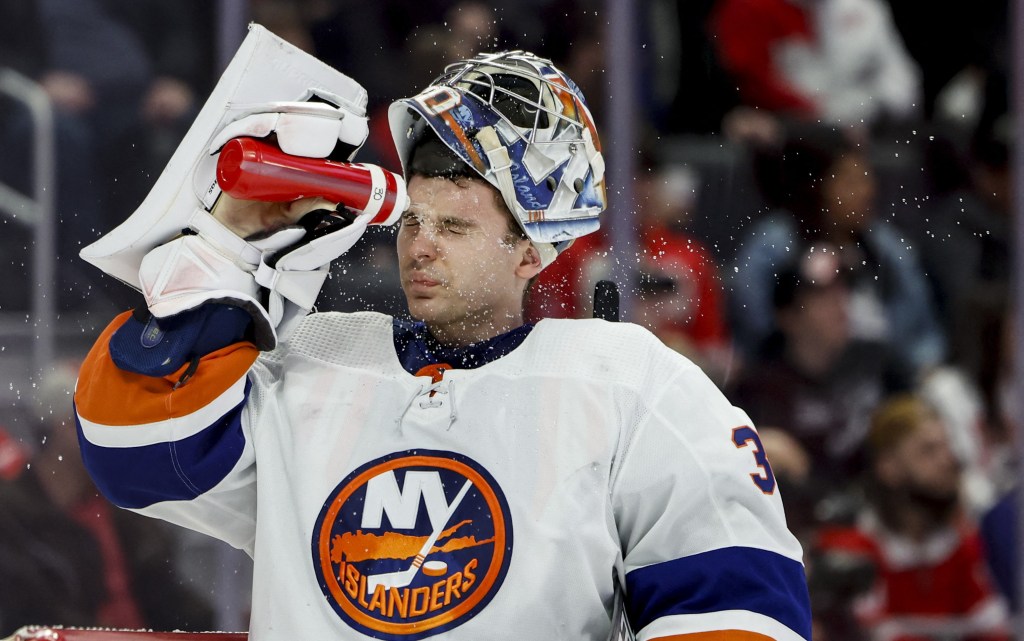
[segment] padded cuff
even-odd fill
[[[207,303],[195,309],[167,318],[158,318],[147,313],[136,313],[116,331],[110,339],[109,350],[113,362],[119,369],[151,377],[168,376],[194,358],[200,358],[219,349],[243,340],[252,324],[250,313],[241,308],[225,304]]]

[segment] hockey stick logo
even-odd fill
[[[459,626],[482,610],[501,586],[511,557],[512,531],[507,502],[492,477],[474,461],[452,452],[413,451],[396,453],[368,463],[349,475],[328,498],[317,522],[312,543],[314,564],[323,593],[339,616],[353,628],[376,638],[412,640],[424,638]]]

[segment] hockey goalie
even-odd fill
[[[418,95],[393,102],[388,116],[403,175],[352,162],[367,135],[365,92],[357,83],[255,26],[148,198],[123,224],[82,252],[83,259],[141,291],[147,304],[116,317],[98,339],[82,368],[74,397],[83,459],[102,493],[116,505],[208,534],[249,553],[255,562],[249,635],[254,641],[303,639],[476,640],[567,639],[810,640],[810,615],[800,545],[788,531],[775,479],[754,426],[696,366],[637,325],[600,319],[523,321],[524,298],[535,277],[579,237],[596,231],[609,193],[597,129],[580,89],[549,61],[522,51],[491,52],[451,64]],[[373,224],[397,224],[395,249],[409,316],[311,311],[331,265]]]

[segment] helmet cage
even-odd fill
[[[583,110],[576,107],[579,91],[575,84],[558,85],[550,78],[536,72],[532,66],[509,65],[496,60],[497,54],[474,59],[470,62],[484,60],[487,66],[508,72],[505,76],[513,78],[526,76],[535,83],[532,88],[536,90],[536,97],[527,96],[503,86],[495,80],[494,74],[485,68],[475,68],[463,63],[449,65],[441,76],[433,82],[434,86],[456,86],[465,93],[473,96],[496,113],[523,142],[535,144],[560,144],[559,140],[539,140],[536,134],[539,129],[549,129],[552,125],[541,123],[541,115],[554,120],[562,128],[581,133],[585,123],[578,118],[573,118],[563,114],[564,106],[557,110],[542,101],[541,96],[561,95],[564,89],[569,89],[575,95],[571,95],[573,109],[569,113],[578,113]],[[535,111],[532,123],[515,122],[506,111],[507,98]],[[544,92],[537,89],[545,85],[550,91]],[[560,75],[553,76],[564,81],[569,80]]]

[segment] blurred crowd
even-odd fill
[[[638,253],[627,316],[700,365],[757,426],[785,503],[789,523],[804,545],[818,640],[1008,639],[1015,595],[1013,432],[1021,409],[1012,392],[1014,307],[1010,292],[1012,114],[1008,111],[1008,2],[915,4],[882,0],[637,0],[637,75],[631,88],[608,86],[604,48],[611,36],[605,4],[596,0],[457,1],[251,0],[251,18],[363,83],[370,96],[371,136],[359,159],[399,170],[384,114],[391,99],[414,93],[449,62],[485,50],[522,47],[550,58],[582,87],[608,146],[607,105],[628,90],[639,98],[633,205],[612,200],[608,216],[635,215]],[[134,303],[130,293],[77,260],[77,250],[124,219],[144,197],[215,82],[216,4],[192,0],[0,0],[0,65],[38,81],[56,108],[59,303],[62,312],[111,310]],[[211,627],[211,605],[174,559],[176,533],[107,509],[80,468],[70,422],[69,373],[59,369],[25,413],[32,428],[0,430],[0,576],[19,579],[0,583],[0,636],[27,622],[191,629]],[[318,308],[406,313],[392,260],[393,230],[375,229],[335,266]],[[590,316],[594,285],[625,259],[601,233],[577,241],[539,279],[529,295],[530,318]],[[24,108],[0,97],[0,182],[27,193],[32,130]],[[5,271],[28,278],[30,231],[0,213],[0,256]],[[0,312],[27,309],[27,288],[0,288]]]

